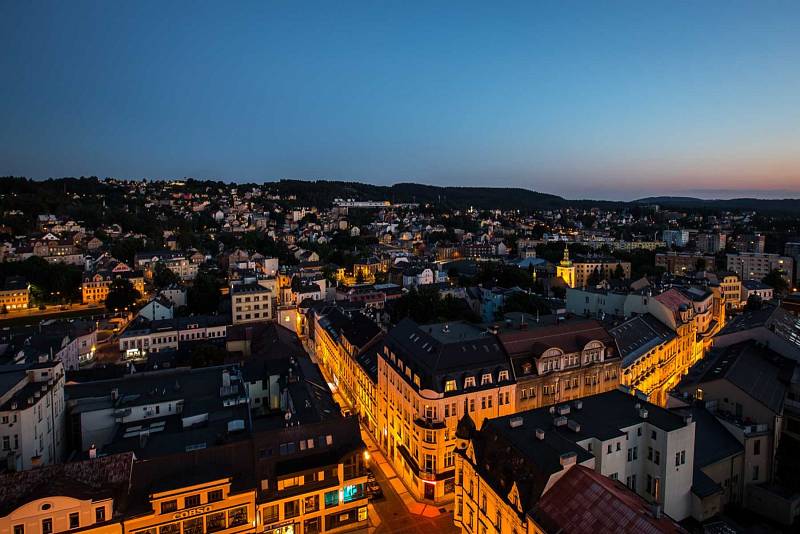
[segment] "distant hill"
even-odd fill
[[[451,207],[467,207],[472,206],[478,209],[516,209],[555,208],[567,205],[570,201],[558,196],[529,190],[524,188],[462,187],[445,187],[408,183],[400,183],[389,186],[381,186],[356,182],[282,180],[268,185],[282,193],[296,195],[298,201],[316,205],[330,204],[337,198],[360,200],[387,200],[398,203],[415,202],[422,204],[429,203]]]
[[[691,197],[666,196],[648,197],[634,201],[635,204],[656,204],[663,207],[678,209],[683,208],[695,209],[704,208],[715,210],[736,210],[757,211],[761,213],[782,213],[800,215],[800,199],[768,199],[746,198],[722,199],[703,199]]]

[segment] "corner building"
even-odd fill
[[[379,442],[397,473],[415,498],[438,503],[452,501],[455,485],[455,432],[459,419],[466,414],[479,423],[488,418],[511,414],[514,410],[515,385],[507,357],[497,338],[485,329],[466,323],[436,324],[421,326],[409,319],[405,319],[387,334],[378,355]]]

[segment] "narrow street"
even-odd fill
[[[360,433],[370,455],[368,464],[383,492],[383,496],[370,502],[370,534],[397,533],[454,533],[461,532],[453,523],[452,504],[448,504],[444,507],[438,507],[416,501],[409,493],[402,481],[398,478],[394,470],[367,430],[362,425]],[[317,363],[326,381],[331,385],[332,381],[327,371],[316,359],[312,351],[304,341],[304,346],[313,361]],[[350,406],[336,389],[332,391],[334,399],[341,407]]]

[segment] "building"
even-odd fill
[[[706,361],[700,362],[679,386],[679,390],[687,396],[703,403],[705,407],[742,445],[744,454],[736,488],[737,496],[747,506],[749,498],[748,486],[774,482],[776,454],[780,442],[784,421],[784,406],[788,389],[787,376],[791,377],[797,362],[783,358],[773,351],[752,341],[747,341],[715,350]]]
[[[0,532],[11,534],[35,534],[73,532],[77,531],[95,534],[122,534],[123,528],[118,514],[128,494],[134,462],[134,454],[128,453],[68,463],[43,466],[31,471],[0,474]]]
[[[664,513],[679,521],[691,516],[695,424],[689,419],[619,391],[611,391],[549,408],[541,408],[486,420],[477,432],[472,422],[463,422],[459,427],[459,444],[464,447],[458,456],[459,481],[456,492],[455,523],[467,532],[480,532],[479,524],[496,526],[499,514],[501,524],[509,523],[509,532],[516,526],[522,532],[520,520],[536,522],[536,514],[529,520],[525,515],[558,485],[558,481],[573,469],[586,468],[602,476],[624,484],[646,502],[661,506]],[[551,525],[540,525],[532,532],[553,532]],[[570,499],[566,498],[559,502],[564,509],[570,506]]]
[[[537,324],[533,318],[522,321],[522,317],[498,332],[498,340],[510,359],[516,383],[516,395],[514,401],[514,411],[533,409],[617,389],[619,384],[620,362],[613,339],[600,323],[593,320],[575,319],[544,325]]]
[[[202,341],[213,342],[222,342],[226,339],[229,320],[228,316],[203,315],[150,321],[143,317],[138,318],[131,322],[125,330],[119,337],[119,349],[125,359],[133,359],[146,358],[148,353],[156,353],[168,350],[176,350],[186,343]]]
[[[378,439],[377,351],[383,332],[373,321],[358,311],[345,311],[338,307],[330,306],[314,312],[314,343],[316,359],[325,371],[334,387],[358,416],[360,421],[374,437]]]
[[[800,318],[774,303],[768,302],[763,302],[759,305],[748,307],[739,314],[733,317],[714,338],[714,347],[721,348],[751,340],[761,343],[786,358],[800,361]]]
[[[762,300],[772,300],[774,295],[774,289],[770,286],[758,280],[754,280],[744,280],[742,283],[742,289],[741,300],[743,303],[747,303],[751,297],[756,297]]]
[[[725,303],[725,307],[729,309],[737,309],[741,306],[742,298],[742,281],[738,274],[731,272],[725,271],[717,273],[719,286]]]
[[[84,274],[81,288],[82,290],[82,302],[85,304],[101,304],[105,302],[110,287],[113,281],[119,278],[128,280],[131,284],[141,295],[145,295],[144,280],[144,275],[139,271],[133,271],[126,265],[120,262],[114,262],[114,264],[104,268],[98,269],[93,272],[90,271]]]
[[[196,277],[198,270],[198,263],[191,261],[183,251],[177,251],[164,250],[160,251],[156,251],[137,253],[134,259],[134,264],[136,268],[142,270],[148,279],[152,279],[154,270],[156,264],[160,263],[173,272],[176,276],[182,280],[191,280]]]
[[[22,471],[34,467],[56,463],[62,460],[65,449],[65,439],[64,366],[59,360],[46,362],[0,366],[0,432],[0,458],[2,458],[2,467],[14,471]]]
[[[632,390],[643,393],[649,401],[660,406],[666,405],[668,391],[675,387],[692,363],[690,347],[686,347],[686,339],[680,339],[677,333],[662,323],[650,313],[636,316],[610,330],[622,356],[621,383]]]
[[[576,278],[576,269],[569,257],[569,253],[568,246],[565,245],[563,260],[561,260],[556,268],[556,277],[562,280],[566,286],[571,288],[578,287],[585,287],[582,285],[578,286]]]
[[[53,353],[51,359],[61,361],[64,366],[65,371],[77,370],[81,366],[93,361],[95,355],[97,340],[98,326],[97,321],[76,319],[69,320],[47,320],[40,322],[38,336],[58,338],[62,339],[57,351]]]
[[[655,266],[663,268],[667,273],[680,275],[699,270],[713,271],[715,268],[715,257],[711,255],[689,252],[680,252],[670,251],[657,253],[655,257]]]
[[[17,276],[10,276],[5,279],[3,287],[0,291],[0,311],[11,311],[27,309],[30,301],[30,294],[29,285],[23,277]]]
[[[727,254],[727,270],[733,272],[738,273],[742,280],[753,279],[761,280],[772,271],[777,270],[787,282],[791,286],[793,282],[794,261],[791,257],[772,254],[744,252],[734,254]]]
[[[410,319],[405,319],[387,333],[378,354],[379,443],[401,479],[415,498],[440,503],[453,499],[455,484],[455,430],[459,419],[467,412],[478,424],[488,417],[495,417],[513,412],[515,391],[511,368],[505,353],[498,340],[480,327],[461,322],[420,326]]]
[[[138,310],[137,315],[150,321],[159,320],[172,319],[174,316],[174,304],[170,301],[163,297],[157,297]]]
[[[712,233],[701,233],[697,235],[696,242],[697,250],[704,253],[713,255],[726,249],[727,238],[726,234],[717,232]]]
[[[689,231],[684,229],[680,229],[678,230],[664,230],[662,233],[662,241],[669,247],[685,247],[689,241]]]
[[[97,533],[145,533],[200,534],[207,531],[234,534],[255,532],[315,534],[367,529],[366,456],[356,417],[342,417],[316,366],[303,353],[297,337],[271,323],[247,325],[251,354],[243,365],[196,369],[176,369],[130,375],[112,380],[91,381],[69,385],[71,434],[78,438],[75,449],[89,455],[90,460],[61,466],[64,472],[49,473],[66,482],[50,486],[44,501],[52,506],[40,507],[41,492],[5,486],[0,490],[3,505],[31,516],[29,534],[56,533],[76,528]],[[92,512],[69,524],[79,505]],[[82,483],[69,485],[73,478]]]
[[[765,250],[765,236],[761,234],[744,234],[737,236],[734,242],[734,246],[739,253],[752,253],[763,254]]]
[[[232,319],[234,325],[253,322],[259,322],[273,319],[272,306],[272,291],[257,283],[245,283],[231,286]]]

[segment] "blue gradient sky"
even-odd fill
[[[771,1],[489,2],[203,2],[38,2],[0,0],[0,173],[37,177],[84,175],[157,178],[190,176],[245,181],[297,178],[351,179],[379,183],[406,181],[453,185],[515,185],[577,198],[633,198],[650,194],[800,196],[800,1]]]

